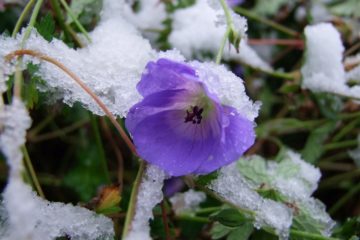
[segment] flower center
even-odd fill
[[[190,122],[192,122],[194,124],[200,124],[203,117],[202,116],[203,111],[204,109],[197,106],[191,106],[190,112],[189,110],[186,110],[185,123]]]

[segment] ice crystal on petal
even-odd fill
[[[190,174],[205,174],[213,171],[238,159],[254,142],[255,137],[253,120],[257,114],[257,109],[246,95],[241,80],[224,68],[209,64],[176,62],[161,57],[156,62],[150,61],[137,87],[139,92],[144,98],[130,109],[126,119],[126,127],[132,136],[139,155],[146,161],[159,167],[165,171],[171,176],[178,176]],[[221,95],[232,89],[230,85],[234,81],[232,91],[237,90],[237,101],[231,100],[239,105],[229,106],[230,100],[227,95]]]
[[[230,71],[226,69],[223,65],[218,65],[214,63],[209,62],[201,63],[197,61],[194,61],[189,64],[195,68],[199,77],[206,85],[210,92],[216,94],[220,99],[222,104],[228,105],[233,107],[237,109],[239,113],[251,121],[252,121],[258,116],[258,112],[260,108],[261,104],[260,102],[253,103],[246,94],[244,85],[242,79],[238,77]]]
[[[198,208],[200,203],[204,201],[206,197],[205,193],[195,191],[191,189],[186,192],[182,193],[176,193],[172,198],[171,196],[170,201],[174,210],[176,214],[189,213],[193,212],[194,211]]]
[[[127,236],[125,240],[146,240],[151,239],[150,234],[149,220],[153,218],[152,209],[163,199],[162,188],[166,175],[162,170],[153,165],[148,165],[145,171],[143,179],[142,179],[137,197],[135,212],[135,215],[132,222],[130,231]]]

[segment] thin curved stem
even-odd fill
[[[132,190],[128,207],[126,215],[125,222],[122,235],[122,239],[125,239],[129,232],[131,228],[131,224],[135,214],[135,210],[137,201],[137,197],[142,178],[143,177],[146,165],[145,161],[140,160],[140,164],[138,172],[132,188]]]
[[[17,56],[29,55],[35,57],[53,64],[59,68],[63,71],[75,81],[97,104],[104,112],[108,117],[119,133],[127,145],[134,155],[138,156],[135,147],[130,139],[117,121],[115,117],[109,110],[106,106],[94,92],[85,84],[83,82],[80,78],[61,63],[54,59],[48,56],[42,54],[32,50],[25,49],[21,50],[18,50],[11,53],[4,57],[8,61]]]
[[[76,25],[79,29],[84,35],[86,39],[90,42],[91,42],[91,39],[88,33],[79,21],[72,10],[69,6],[65,0],[60,0],[61,3],[65,9]]]
[[[13,31],[12,34],[13,39],[19,31],[23,22],[24,22],[25,18],[28,14],[30,10],[34,4],[36,0],[30,0],[25,7],[17,21]]]
[[[218,51],[218,53],[216,59],[216,64],[220,64],[223,54],[223,51],[225,47],[226,41],[228,37],[230,30],[230,28],[227,28],[222,40],[221,45]]]

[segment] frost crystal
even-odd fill
[[[303,76],[303,80],[302,84],[304,88],[308,88],[316,92],[328,92],[358,98],[360,97],[360,86],[348,87],[346,84],[346,79],[344,67],[342,63],[342,57],[344,49],[341,40],[339,32],[330,24],[326,23],[323,23],[312,26],[305,27],[306,45],[306,60],[301,70]]]
[[[152,210],[163,198],[162,187],[166,176],[164,172],[155,166],[153,165],[147,165],[144,176],[140,185],[139,191],[137,196],[137,200],[136,204],[135,213],[129,234],[126,236],[126,240],[146,240],[151,239],[150,234],[149,220],[153,218]]]
[[[25,142],[26,130],[30,127],[31,120],[22,102],[18,99],[14,98],[12,104],[6,106],[0,110],[0,122],[3,129],[0,136],[0,147],[7,160],[10,170],[9,180],[3,195],[2,209],[1,213],[5,215],[5,222],[2,223],[0,233],[1,239],[15,239],[19,240],[32,239],[52,239],[62,236],[68,236],[74,239],[113,239],[114,234],[112,221],[106,217],[97,215],[86,209],[60,203],[51,203],[38,197],[22,180],[21,174],[23,169],[21,147]]]
[[[301,159],[300,155],[290,150],[281,155],[281,162],[267,161],[258,156],[253,156],[237,162],[238,169],[245,177],[247,181],[257,188],[262,188],[262,186],[273,189],[280,193],[284,200],[288,203],[294,204],[294,206],[288,205],[294,212],[294,220],[293,224],[297,227],[303,228],[295,225],[305,220],[301,219],[307,219],[306,221],[311,223],[313,226],[310,231],[320,232],[324,235],[327,236],[331,235],[331,231],[335,223],[326,212],[323,204],[319,201],[311,197],[312,194],[316,189],[321,176],[319,169],[318,169]]]
[[[266,226],[274,228],[279,235],[285,236],[287,235],[292,222],[292,214],[289,208],[287,208],[284,204],[272,201],[273,200],[264,199],[254,190],[250,187],[250,183],[243,177],[237,169],[236,164],[231,164],[221,169],[218,178],[212,181],[208,187],[227,200],[239,207],[251,210],[255,213],[255,226],[258,227]]]
[[[193,6],[183,9],[177,10],[173,15],[173,30],[169,37],[169,41],[172,46],[180,50],[184,54],[186,58],[191,59],[196,54],[207,52],[216,54],[220,47],[221,41],[226,30],[226,26],[217,24],[219,20],[219,16],[223,16],[223,10],[211,8],[206,0],[198,0]],[[269,70],[272,68],[266,63],[246,44],[246,40],[242,39],[240,47],[240,53],[236,52],[235,48],[225,49],[224,54],[224,59],[230,59],[240,61],[261,69]],[[238,15],[237,16],[234,23],[237,27],[240,35],[244,37],[247,27],[246,20]]]
[[[195,190],[191,189],[190,190],[184,193],[177,193],[172,197],[170,199],[171,204],[172,202],[172,207],[177,215],[184,213],[190,213],[194,211],[198,208],[200,203],[204,201],[206,197],[205,193],[201,192],[193,191]]]
[[[136,92],[136,85],[147,62],[156,55],[148,41],[142,38],[134,27],[123,19],[121,15],[122,11],[122,4],[117,5],[116,1],[105,1],[102,21],[100,23],[90,35],[92,42],[84,48],[76,50],[67,47],[63,42],[55,39],[50,44],[37,34],[33,32],[25,47],[43,53],[56,59],[64,64],[84,81],[102,100],[109,109],[116,115],[124,117],[130,107],[140,99],[140,95]],[[94,113],[100,115],[104,114],[91,98],[71,79],[66,74],[49,63],[41,62],[39,74],[46,82],[47,86],[41,88],[42,91],[56,90],[63,95],[64,102],[71,105],[75,102],[81,102],[88,109]],[[0,38],[0,56],[3,61],[3,56],[18,48],[23,35],[19,35],[16,40],[4,37]],[[36,60],[29,59],[36,63]]]
[[[241,115],[252,121],[258,116],[258,112],[260,107],[260,102],[253,103],[246,94],[242,79],[238,77],[223,66],[212,63],[202,63],[195,61],[189,63],[196,69],[200,79],[204,81],[209,91],[217,95],[221,101],[222,104],[231,106],[236,108]]]

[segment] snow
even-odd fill
[[[179,215],[185,213],[192,213],[198,209],[200,203],[206,200],[206,196],[204,192],[195,191],[191,189],[186,192],[182,193],[177,193],[172,197],[169,199],[172,205],[173,211],[174,209],[175,214]]]
[[[199,0],[192,6],[184,9],[180,9],[175,12],[172,17],[173,21],[173,30],[169,37],[169,41],[172,46],[180,50],[180,51],[187,59],[191,59],[195,56],[201,58],[201,55],[196,55],[199,54],[209,52],[215,55],[220,48],[221,42],[226,30],[225,20],[223,16],[223,11],[221,8],[215,9],[210,6],[206,0]],[[266,70],[271,70],[271,67],[258,56],[247,44],[245,39],[242,39],[239,53],[237,53],[234,47],[225,48],[223,59],[230,60],[241,61],[254,67]],[[247,28],[246,19],[236,14],[234,22],[240,35],[244,38]]]
[[[151,239],[150,235],[150,231],[149,220],[153,218],[152,210],[163,198],[162,187],[166,176],[165,172],[153,165],[147,165],[143,178],[140,185],[136,203],[135,214],[131,226],[130,231],[125,239],[128,240],[144,240]]]
[[[302,67],[301,71],[303,78],[302,86],[316,92],[329,92],[350,97],[360,98],[360,86],[347,87],[346,82],[346,77],[344,67],[342,63],[342,58],[344,49],[339,32],[335,28],[332,24],[326,23],[322,23],[312,26],[307,26],[305,29],[306,43],[306,52],[305,63]]]
[[[104,216],[96,215],[95,213],[80,207],[75,207],[70,204],[56,203],[52,203],[42,199],[33,192],[30,187],[25,184],[22,179],[23,166],[22,161],[23,157],[20,148],[25,142],[26,131],[30,126],[31,120],[22,102],[14,96],[11,104],[3,107],[0,111],[0,121],[3,127],[3,131],[0,136],[0,147],[5,157],[10,168],[10,172],[7,185],[3,193],[3,199],[1,209],[3,221],[0,233],[1,239],[8,240],[42,239],[47,240],[62,236],[68,236],[75,240],[79,239],[113,239],[114,235],[113,225],[112,220]]]
[[[104,9],[101,22],[90,35],[93,42],[84,48],[76,50],[67,47],[62,41],[55,39],[50,43],[46,41],[34,31],[27,42],[25,48],[37,51],[56,59],[65,65],[72,71],[81,78],[84,83],[94,91],[111,111],[114,114],[122,117],[126,116],[128,109],[142,98],[136,90],[136,85],[147,62],[155,56],[155,52],[152,49],[148,41],[141,37],[135,28],[129,23],[124,20],[121,15],[122,8],[122,4],[117,5],[118,1],[106,1],[104,4]],[[98,115],[103,115],[102,111],[92,99],[79,87],[66,74],[49,63],[41,62],[39,75],[46,80],[47,86],[39,88],[42,91],[56,90],[62,97],[64,102],[70,106],[75,102],[80,102],[86,108]],[[19,44],[22,38],[22,34],[17,36],[16,40],[9,38],[2,37],[0,40],[0,53],[1,59],[10,52],[20,48]],[[25,58],[26,62],[31,61],[37,63],[38,61],[31,58]],[[10,69],[5,69],[8,74]]]
[[[140,0],[138,4],[139,4],[139,8],[135,13],[131,8],[129,4],[127,6],[125,12],[126,19],[137,27],[140,31],[145,32],[152,30],[162,30],[164,27],[162,23],[166,18],[167,16],[165,5],[163,2],[156,0]]]
[[[205,82],[207,87],[210,92],[216,94],[219,99],[220,99],[222,104],[231,106],[236,108],[241,115],[252,121],[258,116],[258,112],[260,108],[260,102],[253,103],[246,94],[244,85],[242,79],[238,77],[230,71],[226,69],[223,65],[218,65],[214,63],[208,62],[201,63],[196,61],[193,61],[189,64],[195,68],[200,79]]]
[[[225,167],[220,170],[218,178],[213,181],[207,186],[223,198],[240,208],[244,208],[253,211],[255,214],[255,221],[254,225],[258,228],[263,227],[270,227],[275,229],[278,235],[287,236],[292,222],[292,214],[291,210],[281,203],[276,202],[267,199],[263,199],[255,190],[251,189],[250,185],[240,173],[237,169],[236,162]]]

